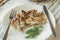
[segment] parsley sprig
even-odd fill
[[[37,25],[39,26],[34,26],[33,28],[26,31],[27,36],[25,37],[28,38],[35,38],[38,34],[39,36],[39,34],[42,30],[42,26],[41,26]]]

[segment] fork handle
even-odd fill
[[[7,38],[10,26],[11,21],[10,21],[6,31],[2,40],[7,40]]]

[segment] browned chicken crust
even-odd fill
[[[37,10],[33,9],[32,10],[26,11],[22,10],[22,13],[16,14],[16,16],[12,19],[11,24],[12,26],[19,30],[24,31],[26,27],[30,27],[34,25],[37,25],[45,23],[47,19],[45,16],[46,15],[42,12],[37,12]]]

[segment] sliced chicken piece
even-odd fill
[[[31,24],[29,23],[33,20],[31,18],[27,18],[29,19],[26,19],[26,23],[29,24]]]
[[[16,14],[16,16],[12,19],[11,24],[13,26],[17,29],[23,31],[25,30],[26,26],[26,24],[28,24],[27,27],[29,24],[29,26],[33,25],[32,26],[36,24],[40,24],[45,23],[47,18],[46,18],[44,13],[42,12],[36,12],[38,11],[34,9],[32,10],[26,11],[22,10],[22,13]]]

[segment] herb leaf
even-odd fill
[[[26,31],[26,35],[27,34],[29,35],[25,37],[28,38],[33,38],[37,36],[40,32],[42,29],[41,30],[42,26],[37,26],[39,27],[35,26],[33,28]]]

